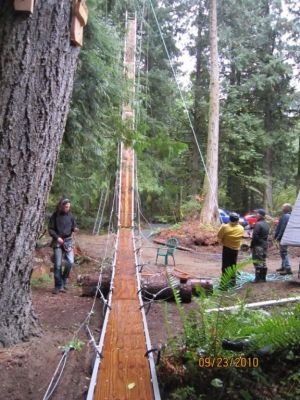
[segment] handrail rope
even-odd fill
[[[143,25],[144,21],[145,9],[146,0],[143,0],[142,10],[141,15],[140,36],[139,43],[139,47],[137,65],[137,70],[138,72],[136,89],[134,102],[136,106],[136,111],[135,126],[135,130],[136,128],[140,119],[139,94],[140,96],[140,85],[141,71],[140,67],[142,55],[142,51],[143,33]]]
[[[147,239],[143,234],[141,228],[141,223],[140,216],[142,215],[141,211],[141,207],[139,193],[139,183],[137,171],[137,158],[135,155],[136,159],[135,178],[135,192],[136,196],[135,196],[137,207],[138,231],[138,235],[137,242],[139,239],[140,243],[140,247],[143,247],[143,241],[142,243],[143,236],[147,241]],[[138,264],[136,265],[137,269],[139,266],[144,264],[142,257],[142,254],[139,254],[138,260]],[[139,272],[141,273],[143,268],[138,268]],[[151,229],[152,229],[151,224],[148,222]]]
[[[204,169],[205,173],[206,173],[209,185],[212,192],[213,198],[218,210],[218,202],[214,193],[212,189],[212,186],[211,179],[208,172],[204,159],[198,140],[196,134],[188,109],[185,98],[184,98],[173,64],[164,37],[153,5],[152,0],[149,0],[150,5],[159,31],[160,36],[162,40],[168,59],[174,78],[182,101],[184,106],[184,109],[188,119],[190,127],[192,131],[195,141]]]
[[[43,397],[43,400],[49,400],[57,387],[60,380],[65,367],[69,352],[73,349],[69,347],[67,349],[66,347],[57,367],[52,377],[45,394]],[[61,366],[61,371],[60,372],[58,377],[55,381],[56,375],[57,375],[60,368]],[[62,363],[63,363],[62,368],[61,365]]]
[[[101,213],[99,223],[97,229],[96,234],[99,234],[101,227],[103,219],[104,213],[104,212],[106,205],[109,189],[109,187],[107,186],[104,199],[103,201]]]
[[[113,200],[111,210],[108,228],[108,234],[105,247],[104,256],[102,259],[100,266],[100,271],[99,278],[97,283],[96,290],[93,300],[92,306],[86,318],[75,333],[74,338],[76,337],[83,326],[87,325],[90,319],[91,315],[93,315],[98,292],[99,291],[102,293],[100,289],[101,287],[102,280],[102,276],[104,261],[106,259],[108,248],[108,243],[110,239],[110,235],[112,234],[112,223],[114,208],[116,200],[117,194],[117,189],[115,184],[115,186]],[[115,247],[114,252],[115,254],[116,248],[116,247]]]
[[[93,347],[94,347],[96,352],[99,356],[100,357],[102,357],[100,352],[99,351],[99,350],[94,337],[88,325],[84,328],[86,328],[87,332],[90,337],[90,343],[92,343]]]
[[[108,243],[110,239],[113,213],[116,196],[116,186],[115,188],[110,217],[108,229],[108,232],[104,254],[105,255],[102,260],[100,267],[100,271],[99,278],[96,291],[91,308],[87,315],[79,327],[74,333],[73,336],[72,341],[74,341],[83,327],[86,327],[87,331],[88,331],[90,336],[93,337],[94,342],[96,342],[89,328],[89,322],[92,315],[93,315],[97,297],[99,287],[101,286],[102,274],[103,266],[104,262],[102,261],[106,259],[108,248]],[[48,400],[50,399],[60,380],[64,369],[66,364],[69,351],[73,349],[69,346],[65,350],[51,379],[50,383],[44,396],[42,400]],[[64,363],[61,371],[58,377],[55,382],[55,384],[51,391],[50,390],[53,385],[54,380],[59,370],[60,366],[64,360]]]
[[[105,304],[104,317],[102,327],[101,335],[99,345],[95,347],[99,356],[98,362],[100,362],[101,354],[99,348],[103,342],[106,331],[107,324],[109,312],[111,310],[113,282],[115,273],[116,256],[118,243],[119,223],[119,219],[117,225],[117,234],[115,243],[115,247],[112,266],[112,272],[110,288],[110,292],[108,300]],[[121,143],[119,143],[118,150],[118,169],[116,175],[115,187],[112,207],[111,210],[109,226],[110,226],[113,218],[115,205],[118,207],[120,195],[119,189],[120,183],[119,178],[122,165],[120,160],[121,154]],[[100,274],[97,287],[96,293],[94,299],[94,304],[96,301],[97,293],[100,289],[102,274]],[[91,338],[93,343],[96,344],[94,337],[87,324],[87,330]],[[94,374],[96,363],[94,366],[94,370],[92,375],[92,379],[95,379]],[[107,309],[110,310],[106,313]],[[119,217],[119,211],[118,213],[118,219]],[[89,391],[90,394],[90,388]]]
[[[136,269],[137,286],[138,292],[138,296],[140,304],[140,311],[141,311],[144,328],[144,332],[146,341],[147,352],[152,349],[150,336],[147,323],[145,310],[143,306],[143,302],[140,290],[141,286],[140,274],[138,273],[138,269]],[[155,400],[160,400],[161,398],[160,396],[158,382],[156,373],[155,364],[153,353],[147,354],[150,367],[152,384],[154,393]],[[139,263],[139,256],[137,251],[135,251],[135,244],[134,237],[132,237],[134,251],[135,263],[136,267]],[[133,231],[132,229],[132,233],[134,233]]]
[[[100,267],[100,272],[96,289],[96,292],[94,296],[93,303],[91,308],[91,312],[94,309],[97,297],[98,291],[99,289],[100,291],[102,280],[102,275],[104,263],[105,258],[106,260],[108,250],[109,234],[108,235],[105,247],[104,256],[102,259]],[[111,232],[112,222],[114,207],[117,195],[116,190],[117,189],[115,185],[115,187],[113,199],[110,216],[108,230],[108,232],[112,233]],[[116,247],[114,250],[115,253],[116,249]]]
[[[102,203],[103,193],[103,189],[101,189],[99,204],[95,220],[93,230],[93,234],[95,234],[96,230],[97,222],[99,217],[101,205]]]
[[[139,192],[137,190],[137,194],[138,198],[137,200],[139,205],[140,214],[143,218],[146,223],[148,224],[151,229],[152,229],[152,225],[149,221],[144,215],[141,210],[141,204]]]
[[[141,233],[141,229],[140,210],[140,205],[138,195],[139,197],[139,189],[137,167],[137,157],[135,153],[135,166],[136,164],[135,173],[135,180],[134,185],[135,193],[135,197],[137,212],[138,233],[139,236]]]

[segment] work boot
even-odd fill
[[[260,276],[261,271],[260,273],[260,267],[256,267],[255,270],[255,280],[251,282],[256,283],[257,283],[261,281]]]
[[[280,267],[282,268],[276,269],[276,272],[283,272],[284,270],[284,268]]]
[[[58,294],[59,293],[59,289],[58,288],[55,288],[52,290],[52,294]]]
[[[260,277],[262,282],[266,282],[267,268],[263,267],[265,268],[260,268]]]
[[[280,272],[280,275],[284,276],[285,275],[292,275],[293,274],[291,270],[292,269],[286,269],[282,272]]]

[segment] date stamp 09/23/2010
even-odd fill
[[[255,368],[259,367],[259,357],[251,357],[239,356],[237,357],[200,357],[198,362],[199,368],[231,368],[229,367],[238,368]]]

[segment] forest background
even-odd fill
[[[205,0],[166,0],[149,2],[141,0],[127,2],[103,0],[89,0],[89,21],[85,29],[84,46],[80,53],[71,106],[48,204],[49,212],[53,209],[59,197],[64,196],[70,197],[81,228],[92,228],[96,215],[101,191],[108,190],[109,200],[107,204],[111,206],[117,168],[118,145],[120,141],[133,142],[137,156],[139,191],[143,212],[151,221],[176,222],[200,210],[202,201],[202,189],[205,172],[189,123],[181,97],[150,6],[152,2],[177,77],[182,76],[182,39],[188,42],[187,49],[194,67],[189,84],[183,93],[204,159],[207,145],[210,72],[209,31],[209,2]],[[220,131],[218,200],[221,207],[243,213],[262,206],[275,215],[283,201],[293,202],[300,187],[300,142],[299,119],[300,111],[299,68],[300,4],[294,0],[282,2],[277,0],[218,0],[218,37],[221,92],[220,99]],[[129,93],[123,74],[124,17],[126,8],[130,11],[136,10],[138,23],[136,95],[135,100],[136,115],[135,130],[131,131],[121,119],[121,108]]]

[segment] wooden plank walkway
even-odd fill
[[[108,322],[102,354],[103,358],[100,364],[94,396],[94,400],[150,400],[154,399],[149,362],[145,354],[147,350],[146,341],[139,299],[137,293],[137,280],[134,255],[132,226],[133,207],[134,153],[131,148],[122,148],[120,208],[119,212],[121,228],[119,234],[119,244],[117,252],[111,309]]]

